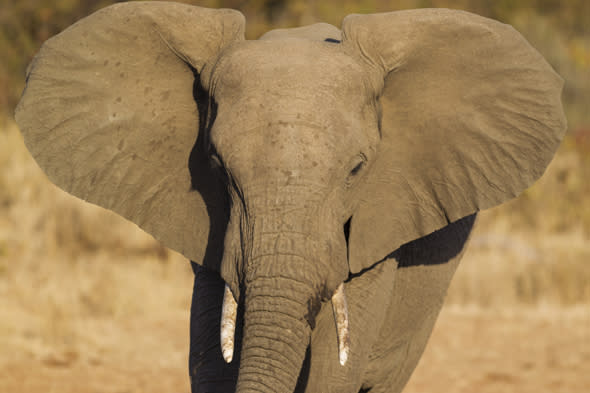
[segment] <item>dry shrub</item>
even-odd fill
[[[485,229],[477,226],[468,249],[450,288],[447,302],[454,304],[471,305],[498,308],[523,305],[530,306],[571,306],[590,303],[590,249],[587,236],[583,232],[548,235],[537,235],[533,233],[515,232],[507,232],[501,229]]]

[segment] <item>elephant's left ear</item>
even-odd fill
[[[565,132],[566,124],[560,99],[563,82],[537,51],[510,26],[465,12],[438,9],[405,11],[381,14],[348,16],[343,23],[343,46],[367,65],[382,109],[381,130],[382,140],[357,212],[352,218],[349,246],[351,270],[356,272],[382,259],[403,244],[426,235],[474,212],[497,205],[519,194],[541,176],[554,154]]]
[[[245,19],[238,11],[210,9],[169,2],[120,2],[103,9],[81,20],[45,43],[28,68],[26,88],[16,111],[15,116],[29,150],[39,165],[53,182],[73,195],[111,210],[132,221],[169,247],[200,263],[203,259],[208,242],[219,232],[212,229],[216,220],[210,216],[223,208],[215,208],[215,195],[210,196],[216,185],[205,169],[207,165],[196,165],[198,154],[192,154],[208,104],[207,97],[199,86],[200,74],[228,45],[243,39]]]

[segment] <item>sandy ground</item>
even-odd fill
[[[550,310],[529,310],[497,311],[469,309],[452,306],[443,310],[426,352],[404,393],[433,392],[451,392],[587,393],[590,389],[590,309]],[[131,321],[85,321],[89,326],[89,335],[76,337],[78,351],[53,349],[45,350],[36,347],[37,338],[25,331],[20,337],[1,343],[0,362],[0,392],[58,392],[62,393],[109,392],[115,393],[156,392],[189,392],[186,364],[188,314],[175,311],[156,319],[136,318]]]
[[[404,393],[434,392],[461,393],[473,392],[484,393],[500,392],[505,393],[577,393],[590,392],[590,308],[581,308],[564,311],[546,310],[529,311],[515,309],[511,311],[468,310],[450,307],[443,311],[423,357]]]

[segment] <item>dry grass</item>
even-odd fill
[[[474,233],[471,243],[461,264],[448,295],[448,303],[486,307],[503,307],[517,305],[555,306],[560,307],[590,303],[590,249],[588,236],[581,230],[556,234],[524,233],[504,230],[507,218],[499,219],[492,224],[481,223]],[[491,219],[484,216],[482,221]]]
[[[62,392],[152,392],[188,389],[185,367],[188,338],[188,314],[192,277],[188,263],[178,254],[168,251],[135,226],[100,208],[86,204],[62,192],[50,184],[30,157],[15,126],[10,124],[0,135],[0,349],[0,369],[9,371],[0,380],[0,391],[41,392],[50,386]],[[558,361],[590,363],[588,344],[579,343],[581,331],[589,332],[590,314],[590,220],[589,159],[568,142],[560,152],[542,180],[520,199],[483,214],[476,228],[470,248],[456,276],[448,297],[449,308],[444,312],[430,349],[425,358],[426,365],[445,363],[447,358],[458,358],[456,365],[479,377],[462,383],[457,378],[448,380],[449,391],[499,391],[534,391],[535,384],[526,385],[533,372],[508,373],[504,356],[510,356],[511,345],[521,345],[529,329],[539,329],[538,342],[557,352],[563,337],[553,337],[561,332],[571,338],[565,345],[575,358]],[[438,374],[421,367],[409,388],[411,392],[423,391],[424,384],[437,384]],[[578,366],[568,369],[562,366],[568,382],[556,381],[569,389],[552,390],[583,392],[575,386],[585,372]],[[473,352],[495,344],[496,358],[482,360],[482,368],[473,364],[479,359]],[[532,348],[519,349],[525,369],[527,360],[538,361],[531,343]],[[488,338],[475,342],[482,325],[492,329]],[[531,368],[542,374],[551,370],[549,358],[541,368]],[[113,382],[107,390],[101,382],[106,378]],[[513,327],[510,334],[502,331],[502,326]],[[491,343],[504,338],[508,344]],[[568,326],[559,323],[565,318]]]

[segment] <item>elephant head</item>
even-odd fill
[[[299,29],[270,32],[259,40],[244,41],[244,16],[233,10],[214,10],[172,3],[133,3],[114,5],[85,18],[46,42],[28,69],[26,90],[15,114],[29,150],[52,181],[75,196],[112,210],[129,219],[169,247],[221,275],[226,284],[222,345],[225,359],[231,362],[237,301],[244,304],[244,327],[237,392],[290,392],[294,390],[319,307],[332,299],[339,332],[339,359],[342,364],[355,349],[348,346],[346,300],[342,284],[350,275],[362,274],[404,244],[467,216],[516,196],[542,174],[566,131],[560,100],[562,81],[544,60],[512,27],[468,13],[448,10],[421,10],[346,17],[340,30],[324,24]]]

